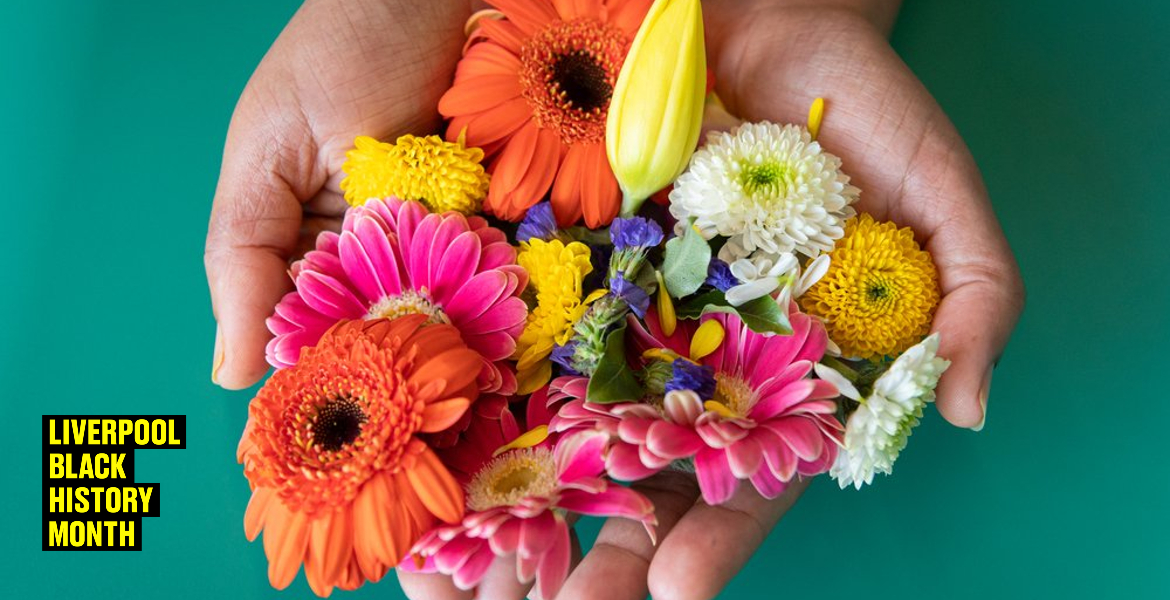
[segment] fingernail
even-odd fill
[[[217,378],[218,372],[222,366],[225,358],[225,354],[223,348],[223,343],[219,326],[217,325],[214,348],[214,353],[213,364],[211,374],[211,381],[218,386],[219,383]]]
[[[982,417],[979,423],[970,429],[976,432],[982,431],[986,423],[988,398],[990,389],[994,366],[992,366],[987,373],[977,399],[980,406]]]

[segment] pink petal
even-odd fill
[[[547,550],[554,542],[555,529],[557,525],[556,520],[551,512],[545,511],[533,517],[523,520],[517,549],[518,555],[522,558],[530,558],[537,557]]]
[[[463,590],[469,590],[475,587],[481,582],[495,558],[494,552],[485,544],[476,551],[451,575],[455,586]]]
[[[459,328],[462,333],[470,335],[492,333],[492,332],[517,330],[517,337],[524,325],[528,314],[526,305],[520,298],[512,297],[489,307],[485,312],[470,320],[462,321]]]
[[[570,482],[587,477],[596,477],[602,474],[605,468],[602,452],[605,446],[608,436],[599,432],[582,432],[561,440],[556,446],[555,455],[558,482]]]
[[[753,406],[749,414],[755,421],[766,421],[788,410],[806,400],[810,394],[816,389],[816,383],[808,379],[794,382],[779,390],[763,398]]]
[[[746,479],[752,476],[759,470],[762,460],[762,449],[755,436],[749,436],[729,446],[726,450],[726,454],[731,472],[737,479]]]
[[[498,555],[504,555],[514,553],[518,546],[523,520],[512,518],[501,525],[491,537],[489,543],[492,551]]]
[[[387,296],[400,294],[401,290],[397,261],[386,233],[372,218],[362,218],[357,221],[354,231],[344,231],[339,242],[339,253],[342,265],[348,278],[372,304]]]
[[[761,495],[768,499],[774,499],[784,492],[787,486],[787,483],[778,479],[768,469],[759,469],[750,479],[751,483]]]
[[[788,445],[801,460],[811,461],[820,456],[824,449],[824,436],[816,425],[810,420],[800,417],[791,417],[778,420],[773,420],[762,425],[774,433]]]
[[[664,402],[664,411],[667,417],[673,422],[682,425],[693,425],[698,418],[704,411],[701,400],[695,396],[676,394],[666,395]]]
[[[795,454],[781,439],[770,432],[762,434],[767,437],[761,441],[764,460],[773,476],[782,481],[789,481],[795,474],[799,461]]]
[[[627,417],[622,419],[619,425],[618,432],[619,436],[623,441],[634,444],[641,444],[645,443],[650,427],[654,421],[650,419],[634,417]]]
[[[705,446],[701,438],[691,429],[665,421],[653,422],[649,429],[645,444],[654,454],[675,459],[690,458]]]
[[[637,481],[648,477],[660,471],[660,468],[651,468],[644,465],[641,460],[638,446],[617,442],[611,448],[606,459],[606,469],[609,476],[615,479],[623,481]]]
[[[454,572],[485,544],[482,540],[463,536],[458,536],[443,545],[435,555],[435,564],[441,572],[449,574]]]
[[[645,496],[631,489],[611,484],[606,490],[595,493],[588,493],[578,490],[565,490],[557,503],[558,507],[569,511],[592,516],[617,516],[642,521],[653,515],[655,507]]]
[[[728,500],[733,494],[738,484],[737,480],[731,472],[729,463],[723,451],[709,448],[698,453],[695,458],[696,473],[703,499],[707,503],[713,505],[720,504]]]
[[[480,254],[477,270],[481,272],[501,267],[507,265],[512,265],[516,263],[516,251],[513,247],[506,243],[485,243]],[[498,231],[493,228],[492,231]]]
[[[508,278],[507,274],[497,271],[487,271],[476,275],[468,280],[453,298],[444,305],[443,309],[449,315],[453,322],[463,323],[472,321],[477,318],[498,302],[503,294]]]
[[[481,247],[479,237],[469,231],[462,231],[448,246],[433,248],[431,259],[431,297],[441,304],[445,304],[475,273],[476,266],[480,259]]]
[[[552,600],[560,590],[569,572],[571,553],[571,542],[567,524],[558,517],[551,546],[540,560],[533,597],[537,600]]]
[[[344,285],[334,278],[311,271],[303,271],[296,281],[296,286],[300,295],[310,307],[319,312],[336,320],[363,316],[367,309]]]

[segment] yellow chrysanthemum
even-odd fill
[[[591,298],[582,299],[584,277],[592,271],[589,247],[579,242],[564,243],[559,240],[546,241],[535,238],[521,243],[517,261],[529,274],[531,288],[536,290],[536,306],[529,314],[525,328],[518,340],[514,356],[517,360],[519,394],[531,393],[547,383],[551,376],[551,365],[548,358],[554,346],[567,343],[572,334],[572,326],[584,315]]]
[[[918,342],[929,332],[933,314],[940,297],[936,269],[929,253],[919,247],[910,228],[899,229],[893,222],[876,223],[870,215],[864,214],[846,221],[844,237],[837,242],[831,254],[829,271],[800,298],[800,303],[806,312],[824,319],[829,336],[847,357],[877,358],[899,354]]]
[[[347,152],[342,169],[346,176],[340,184],[346,199],[351,205],[359,206],[369,199],[393,196],[407,200],[417,200],[433,212],[455,211],[468,215],[479,212],[489,187],[489,177],[481,164],[484,155],[482,149],[465,147],[462,136],[457,142],[448,142],[435,135],[423,137],[405,135],[398,138],[393,145],[365,136],[356,137],[355,148]]]

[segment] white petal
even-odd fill
[[[860,395],[854,384],[838,371],[836,369],[817,362],[814,366],[814,370],[817,376],[821,379],[832,383],[837,389],[839,394],[856,401],[860,400]]]

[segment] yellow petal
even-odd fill
[[[818,136],[824,113],[824,99],[819,97],[813,101],[810,107],[808,118],[808,129],[811,137],[814,141]]]
[[[696,361],[712,353],[719,348],[723,341],[725,335],[725,331],[722,325],[716,319],[709,319],[702,323],[692,338],[690,348],[690,358]]]
[[[700,0],[655,0],[639,28],[616,82],[607,115],[606,142],[607,157],[624,194],[622,214],[631,215],[646,198],[666,186],[682,172],[697,144],[703,111],[706,86],[706,61]]]
[[[657,287],[657,308],[660,327],[666,336],[670,336],[674,334],[677,324],[677,319],[673,302],[666,288],[661,272],[656,271]]]
[[[713,400],[708,400],[704,402],[704,408],[709,411],[720,415],[726,418],[732,418],[736,416],[730,408],[724,404]]]
[[[548,425],[541,425],[522,434],[515,439],[494,451],[493,457],[498,456],[508,450],[533,447],[543,442],[549,436]]]

